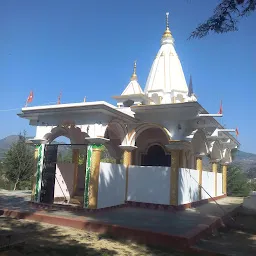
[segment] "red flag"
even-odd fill
[[[60,91],[60,95],[59,93],[57,104],[61,104],[61,100],[62,94]]]
[[[218,114],[223,114],[223,113],[222,100],[220,103],[220,108]]]
[[[27,105],[27,104],[32,102],[33,100],[33,95],[34,97],[33,92],[34,91],[30,91],[30,93],[28,97],[26,103],[26,107]]]
[[[236,136],[240,135],[239,134],[238,128],[236,128],[235,133],[236,131]]]

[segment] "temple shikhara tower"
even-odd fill
[[[232,162],[231,151],[239,146],[239,142],[232,134],[235,130],[225,128],[216,120],[222,118],[222,113],[214,114],[209,113],[199,103],[193,90],[192,77],[187,84],[183,71],[174,43],[174,39],[170,29],[167,13],[166,18],[166,27],[161,39],[160,48],[152,64],[145,86],[140,85],[138,77],[137,63],[135,62],[130,80],[122,94],[113,97],[117,102],[116,106],[103,101],[24,107],[18,115],[22,118],[28,119],[30,124],[36,127],[36,134],[34,139],[29,141],[35,145],[35,158],[36,162],[32,201],[39,203],[48,203],[61,202],[73,205],[75,201],[85,208],[96,209],[132,203],[166,206],[180,206],[203,200],[225,196],[227,192],[226,184],[227,166]],[[59,163],[57,157],[59,145],[54,142],[61,136],[65,136],[70,140],[70,144],[73,154],[72,163]],[[116,163],[101,163],[102,148],[106,148]],[[211,167],[211,171],[203,169],[203,159],[207,159]],[[82,151],[86,153],[81,165],[79,156]]]

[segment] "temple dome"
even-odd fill
[[[129,83],[121,95],[131,95],[144,94],[143,90],[142,90],[140,85],[139,85],[137,76],[136,71],[137,65],[135,60],[134,65],[133,73],[132,75]]]
[[[112,97],[118,101],[117,105],[119,106],[117,107],[129,107],[133,105],[140,105],[149,104],[150,100],[144,93],[139,83],[138,82],[136,71],[137,65],[135,60],[134,64],[133,73],[132,75],[129,83],[125,89],[120,96],[114,96]]]
[[[158,104],[159,103],[169,103],[182,102],[187,101],[188,89],[187,85],[181,64],[178,56],[175,50],[174,45],[174,40],[172,36],[171,32],[169,28],[168,16],[169,14],[167,13],[166,29],[162,37],[161,42],[161,46],[153,63],[147,80],[146,85],[144,92],[150,97],[155,96],[152,98],[160,97]]]

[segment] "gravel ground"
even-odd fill
[[[9,250],[0,252],[0,255],[6,256],[35,255],[39,256],[48,255],[56,256],[61,255],[77,256],[84,255],[90,256],[95,255],[109,256],[112,255],[151,256],[170,256],[187,255],[181,252],[169,251],[164,251],[157,249],[149,248],[145,246],[139,245],[129,241],[119,241],[106,237],[102,237],[98,234],[79,230],[65,227],[61,227],[53,225],[24,220],[19,220],[2,217],[0,219],[0,246],[9,242],[24,242],[25,244],[15,246]]]

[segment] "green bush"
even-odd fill
[[[241,197],[248,196],[250,192],[250,189],[251,191],[250,185],[246,176],[240,169],[241,168],[234,166],[232,166],[228,168],[227,183],[227,192],[229,196],[243,196]]]

